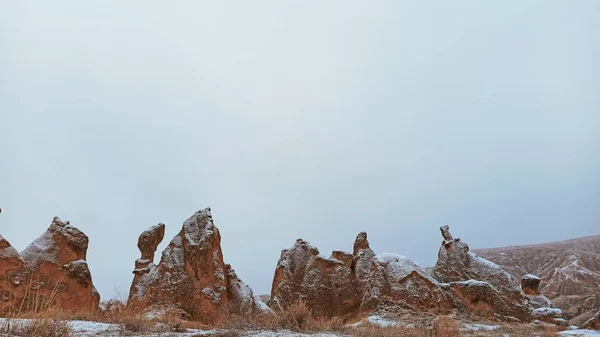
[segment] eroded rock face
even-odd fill
[[[488,282],[473,280],[445,283],[441,286],[450,294],[454,300],[454,307],[460,311],[475,313],[478,315],[490,318],[496,317],[505,320],[524,321],[529,319],[529,309],[523,302],[519,302],[504,296],[500,293]]]
[[[0,285],[1,292],[3,299],[2,306],[8,310],[17,306],[23,311],[38,310],[40,305],[47,308],[57,307],[63,310],[90,311],[95,311],[99,309],[99,295],[93,284],[91,275],[86,260],[86,256],[88,245],[88,237],[82,232],[68,223],[55,217],[47,231],[19,254],[4,238],[0,237],[0,273],[8,281]]]
[[[393,305],[417,311],[431,311],[437,313],[448,313],[452,308],[452,303],[437,282],[426,271],[413,261],[404,256],[393,254],[386,253],[376,255],[371,262],[368,284],[362,298],[361,311],[370,311],[383,305],[388,306]]]
[[[440,228],[444,240],[440,248],[436,265],[432,271],[432,276],[440,282],[445,283],[444,288],[449,289],[454,297],[460,301],[465,310],[525,321],[536,319],[554,323],[566,322],[560,310],[552,307],[552,303],[539,292],[540,279],[533,275],[526,275],[522,279],[520,288],[515,278],[496,264],[480,257],[470,251],[466,243],[452,237],[447,225]]]
[[[355,240],[353,254],[338,251],[334,251],[329,259],[320,255],[318,249],[301,239],[297,240],[293,247],[283,250],[275,272],[271,297],[272,307],[281,306],[288,306],[300,300],[304,300],[312,311],[325,316],[350,316],[362,312],[372,311],[384,306],[397,305],[411,310],[443,312],[450,310],[452,305],[437,281],[430,277],[425,270],[406,257],[393,254],[384,254],[376,255],[370,247],[366,232],[360,232]]]
[[[467,244],[459,239],[453,239],[449,232],[449,227],[446,225],[440,228],[444,239],[438,253],[438,260],[432,271],[432,276],[440,282],[448,282],[465,281],[470,279],[484,281],[489,283],[502,293],[508,294],[510,293],[517,294],[521,292],[518,283],[514,277],[505,271],[499,266],[478,256],[472,252]]]
[[[252,293],[224,262],[220,244],[221,240],[219,230],[214,224],[210,209],[206,208],[197,212],[184,222],[181,230],[163,251],[161,261],[157,266],[153,262],[153,255],[164,234],[164,225],[160,224],[142,233],[137,243],[143,257],[137,260],[128,305],[143,308],[159,305],[174,306],[183,310],[192,318],[207,323],[217,323],[222,315],[230,310],[239,313],[251,310],[254,303]]]
[[[302,239],[298,239],[292,248],[283,250],[275,271],[271,296],[272,307],[280,307],[284,308],[294,304],[301,300],[305,301],[314,314],[328,316],[342,316],[357,311],[360,303],[360,299],[357,293],[357,285],[352,270],[353,254],[337,251],[329,258],[319,255],[318,249]]]

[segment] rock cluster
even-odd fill
[[[63,310],[90,311],[98,310],[100,297],[93,284],[91,275],[86,260],[86,256],[88,245],[88,237],[82,232],[56,216],[46,232],[27,247],[20,253],[5,239],[0,235],[0,275],[7,281],[0,283],[0,305],[5,312],[11,312],[38,311],[53,308],[58,308]]]
[[[242,282],[231,267],[224,263],[221,248],[221,237],[218,229],[214,224],[210,209],[206,208],[197,212],[184,222],[181,230],[170,242],[163,252],[159,264],[154,264],[154,254],[164,235],[165,226],[161,224],[152,227],[141,234],[138,241],[141,257],[135,264],[134,277],[128,301],[129,306],[156,311],[159,307],[177,308],[193,319],[207,323],[217,323],[223,314],[231,312],[241,314],[247,314],[261,307],[250,288]]]
[[[431,274],[407,257],[393,254],[375,254],[370,247],[366,233],[360,232],[356,238],[352,254],[336,251],[329,257],[322,256],[317,249],[301,238],[290,248],[282,251],[274,276],[270,301],[270,305],[284,308],[302,300],[317,314],[327,316],[348,316],[392,306],[418,311],[444,313],[454,310],[510,320],[523,321],[538,319],[558,323],[557,319],[562,319],[562,311],[551,307],[550,302],[539,293],[534,275],[523,279],[523,291],[514,277],[495,264],[482,258],[471,252],[468,245],[450,234],[448,225],[441,228],[443,239],[438,255],[438,261]]]
[[[284,308],[302,300],[317,314],[327,316],[347,316],[374,310],[382,305],[399,305],[406,309],[443,312],[451,309],[452,303],[440,286],[424,269],[406,257],[393,254],[375,254],[369,245],[366,233],[360,232],[355,240],[353,254],[335,250],[329,258],[319,255],[319,250],[300,238],[291,248],[283,250],[277,265],[273,281],[270,303],[272,307],[280,307]]]

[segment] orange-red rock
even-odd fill
[[[136,261],[135,277],[131,289],[128,305],[143,308],[155,307],[160,304],[183,309],[191,318],[207,323],[218,322],[222,314],[232,311],[239,313],[254,309],[255,300],[252,293],[224,262],[220,244],[221,240],[219,230],[214,224],[210,209],[206,208],[197,212],[184,222],[181,230],[163,251],[161,261],[156,266],[153,262],[153,255],[164,234],[164,225],[158,225],[142,233],[137,242],[143,257]]]
[[[91,275],[86,260],[86,256],[88,245],[88,237],[81,231],[56,217],[52,222],[48,230],[19,254],[5,239],[0,237],[0,274],[8,281],[0,284],[0,291],[3,300],[2,305],[6,310],[21,311],[37,311],[51,307],[57,307],[64,310],[83,311],[87,310],[92,311],[98,310],[99,300],[99,295],[93,285]]]

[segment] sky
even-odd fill
[[[600,2],[551,0],[463,1],[179,1],[0,1],[0,233],[20,251],[45,231],[57,215],[89,235],[88,261],[94,282],[103,298],[126,297],[133,277],[134,261],[141,256],[136,245],[140,232],[162,221],[168,228],[156,258],[193,212],[209,206],[221,234],[224,259],[257,294],[269,293],[279,253],[301,237],[318,247],[325,256],[333,250],[351,251],[356,233],[367,230],[373,250],[406,255],[425,267],[433,265],[442,239],[438,227],[449,223],[452,233],[475,248],[540,243],[600,233]]]

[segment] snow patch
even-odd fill
[[[264,312],[269,312],[273,310],[263,301],[257,296],[254,297],[254,302],[258,310]]]
[[[540,280],[540,278],[535,275],[531,274],[527,274],[523,276],[522,279],[527,280]]]
[[[578,330],[566,330],[558,333],[559,336],[566,337],[600,337],[600,331],[594,330],[580,329],[576,329]]]
[[[36,268],[42,261],[46,261],[54,263],[58,263],[57,259],[58,249],[57,245],[53,238],[53,234],[49,229],[23,250],[20,254],[28,268]]]
[[[496,325],[490,325],[475,323],[464,323],[461,329],[463,331],[490,331],[495,330],[500,328],[500,326]]]
[[[543,308],[539,308],[535,309],[531,312],[531,316],[534,317],[540,318],[541,317],[549,317],[547,316],[554,317],[559,317],[563,314],[561,309],[557,308],[541,307]]]

